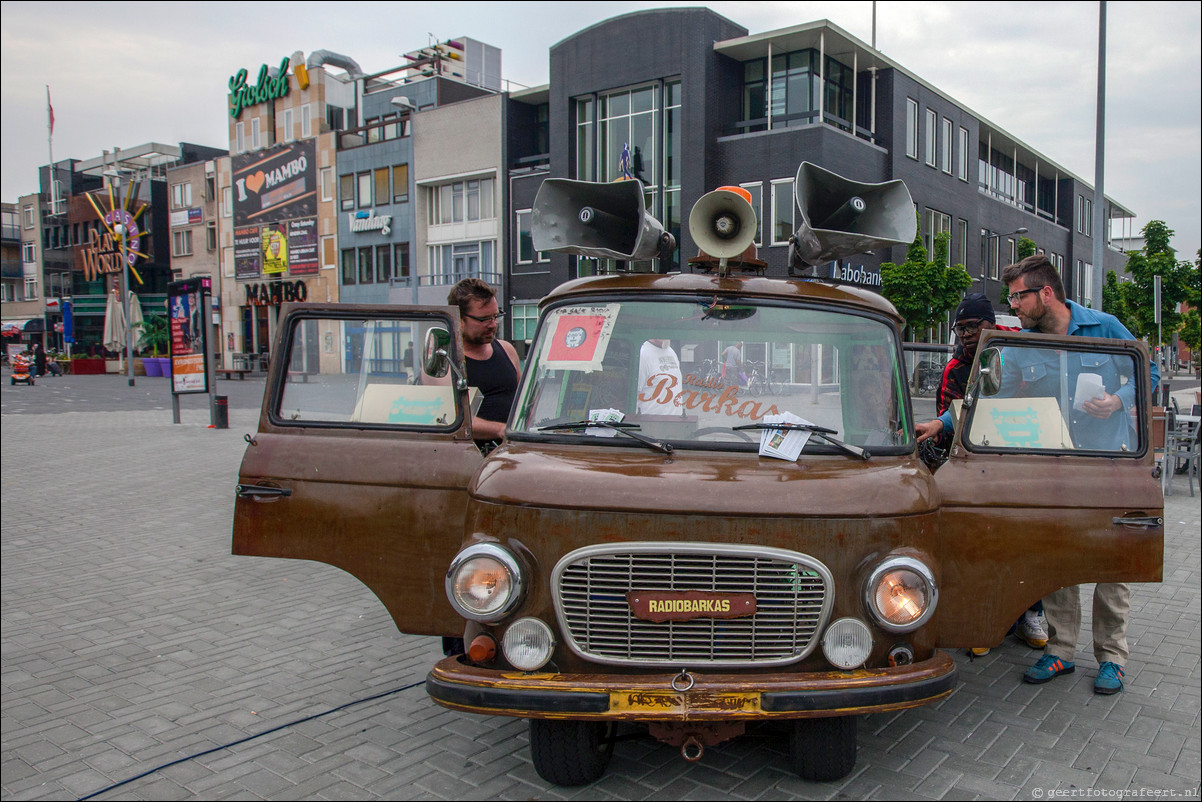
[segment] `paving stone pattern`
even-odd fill
[[[440,654],[437,639],[400,635],[370,591],[341,570],[322,564],[230,556],[231,515],[244,435],[256,426],[263,381],[219,382],[230,401],[230,429],[210,429],[206,398],[187,398],[181,424],[173,425],[165,379],[106,377],[43,378],[36,387],[2,387],[2,795],[4,799],[673,799],[1049,799],[1049,791],[1109,794],[1158,790],[1199,798],[1199,505],[1181,483],[1167,500],[1164,583],[1134,586],[1127,692],[1106,698],[1091,693],[1096,664],[1084,639],[1074,674],[1037,687],[1020,683],[1021,672],[1037,655],[1013,639],[975,662],[957,654],[962,683],[942,704],[861,720],[857,769],[840,783],[808,784],[789,773],[783,732],[771,726],[706,752],[698,763],[683,762],[677,750],[637,736],[618,745],[608,775],[584,790],[548,787],[530,765],[525,722],[449,712],[428,700],[421,681]]]

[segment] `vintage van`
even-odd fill
[[[281,314],[261,416],[240,468],[233,532],[234,554],[319,560],[349,571],[379,596],[401,632],[462,637],[468,650],[433,665],[426,686],[434,702],[457,711],[528,718],[533,766],[551,784],[589,783],[605,771],[617,727],[642,726],[692,760],[758,722],[781,721],[789,733],[792,766],[802,778],[830,781],[852,771],[858,717],[933,703],[954,692],[957,672],[950,649],[997,644],[1022,610],[1056,588],[1080,583],[1159,581],[1162,571],[1164,509],[1149,440],[1149,355],[1143,343],[998,332],[987,334],[948,461],[934,473],[919,459],[898,314],[877,293],[820,281],[685,273],[612,275],[570,281],[544,298],[503,446],[485,456],[473,442],[457,310],[449,307],[377,307],[319,304],[290,305]],[[1100,443],[1078,432],[1079,399],[1099,385],[1134,387],[1125,438]],[[1065,379],[1034,397],[1010,364],[1039,364]],[[715,361],[733,345],[743,370],[714,371]],[[650,341],[675,356],[646,367],[643,356]],[[421,383],[422,373],[449,376],[450,384]],[[758,370],[772,380],[753,385],[748,376]]]

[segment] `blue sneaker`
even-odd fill
[[[1047,682],[1059,675],[1075,672],[1075,664],[1071,661],[1067,661],[1049,654],[1043,654],[1036,664],[1026,670],[1023,678],[1026,683],[1039,684]]]
[[[1123,679],[1124,673],[1122,667],[1113,662],[1107,661],[1101,663],[1094,687],[1095,693],[1109,695],[1123,691]]]

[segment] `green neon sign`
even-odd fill
[[[281,62],[277,75],[273,78],[269,74],[269,67],[264,63],[260,70],[257,84],[249,85],[245,82],[248,74],[246,69],[241,69],[229,79],[228,84],[230,91],[230,116],[237,119],[245,108],[284,97],[289,93],[288,70],[291,58],[285,57]]]

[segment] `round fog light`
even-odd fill
[[[507,630],[502,639],[502,651],[506,660],[517,669],[524,671],[534,671],[542,667],[550,660],[554,646],[554,639],[550,628],[541,620],[534,618],[523,618],[515,622]]]
[[[823,654],[831,664],[841,669],[847,670],[856,668],[864,664],[872,649],[872,636],[867,626],[862,622],[853,618],[843,618],[834,622],[827,628],[822,641]]]

